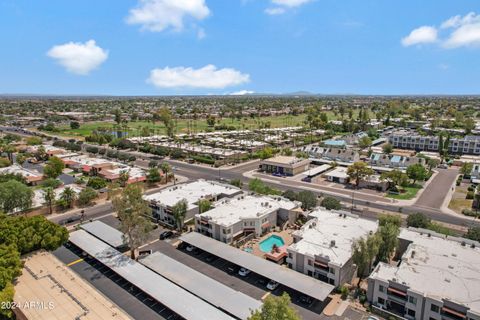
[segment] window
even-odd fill
[[[313,275],[312,271],[308,270],[307,272],[308,276],[313,276]]]
[[[329,273],[334,274],[335,274],[335,269],[330,267],[329,269]]]
[[[439,313],[440,307],[436,305],[432,304],[431,303],[431,308],[430,308],[432,312]]]
[[[381,292],[385,292],[385,287],[383,285],[379,285],[379,291]]]
[[[307,263],[310,267],[311,266],[313,265],[312,260],[308,260]]]
[[[414,296],[410,296],[409,295],[408,300],[411,304],[416,305],[417,303],[417,298],[413,297]]]
[[[407,315],[412,316],[410,317],[415,317],[416,312],[414,311],[416,310],[407,309]]]
[[[378,304],[383,305],[385,304],[385,299],[378,297],[377,302]]]

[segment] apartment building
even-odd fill
[[[382,263],[378,264],[368,279],[368,289],[367,296],[372,305],[404,318],[419,320],[480,320],[480,243],[462,238],[449,237],[426,230],[408,228],[401,230],[399,237],[400,244],[397,254],[400,259],[397,265]]]
[[[314,163],[316,159],[328,161],[334,161],[339,162],[352,163],[360,160],[360,156],[358,152],[352,149],[346,149],[342,147],[324,147],[309,145],[301,148],[300,150],[307,153]]]
[[[200,179],[196,181],[169,187],[153,194],[147,195],[143,197],[149,204],[152,209],[153,217],[161,223],[174,227],[176,223],[172,213],[172,207],[180,201],[185,199],[188,205],[185,220],[189,220],[199,213],[198,202],[204,198],[213,202],[217,201],[226,197],[232,197],[241,193],[241,189],[230,185]]]
[[[214,204],[214,208],[201,214],[196,214],[195,219],[195,230],[200,233],[229,244],[247,234],[254,233],[257,238],[268,232],[276,226],[287,221],[294,222],[301,211],[299,202],[289,200],[282,197],[247,195],[243,194],[234,198],[222,200]]]
[[[425,165],[425,159],[417,157],[413,155],[396,154],[394,153],[390,154],[386,154],[373,152],[368,159],[369,164],[372,166],[400,169],[405,169],[411,165],[418,164]]]
[[[378,228],[378,223],[373,221],[363,219],[356,215],[341,211],[330,211],[323,208],[318,208],[309,215],[312,219],[307,222],[301,229],[296,231],[292,235],[295,242],[287,248],[288,255],[287,262],[290,268],[336,286],[340,286],[345,283],[351,281],[356,269],[352,260],[352,244],[357,239],[376,232]]]
[[[423,136],[418,134],[416,130],[402,129],[394,131],[388,136],[388,140],[391,145],[395,148],[408,149],[419,151],[439,151],[439,137],[435,136]]]
[[[480,155],[480,136],[468,135],[462,138],[451,138],[448,147],[449,153],[460,154],[467,154]]]

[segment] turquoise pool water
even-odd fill
[[[285,244],[283,239],[280,237],[276,235],[273,235],[269,237],[261,242],[260,242],[259,246],[261,251],[268,253],[270,253],[274,244],[278,247],[280,247],[284,245]]]
[[[251,253],[253,252],[253,248],[247,247],[242,250],[249,253]]]

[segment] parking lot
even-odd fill
[[[54,251],[54,255],[94,286],[106,296],[129,314],[132,318],[137,319],[155,320],[164,319],[182,319],[180,317],[161,304],[154,300],[137,288],[91,257],[85,257],[80,250],[70,245],[66,245]]]

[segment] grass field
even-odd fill
[[[387,194],[387,197],[399,200],[409,200],[414,198],[419,190],[423,187],[417,184],[406,187],[404,187],[403,190],[404,192],[399,193],[401,194]]]
[[[246,117],[239,120],[237,119],[224,118],[216,122],[216,125],[222,125],[233,126],[238,129],[258,129],[262,123],[269,122],[271,128],[295,126],[303,126],[306,116],[304,113],[296,116],[286,115],[276,116],[260,117],[254,118]],[[89,122],[81,125],[80,129],[72,129],[67,126],[59,127],[59,134],[64,136],[75,137],[84,137],[90,135],[91,132],[101,127],[113,128],[114,122]],[[165,134],[165,126],[160,122],[155,123],[144,121],[128,122],[129,136],[136,136],[140,135],[141,129],[147,127],[156,134]],[[200,119],[194,122],[184,119],[178,119],[176,122],[176,133],[180,133],[197,132],[205,131],[209,128],[205,119]],[[339,118],[331,112],[327,112],[328,120],[335,120]]]

